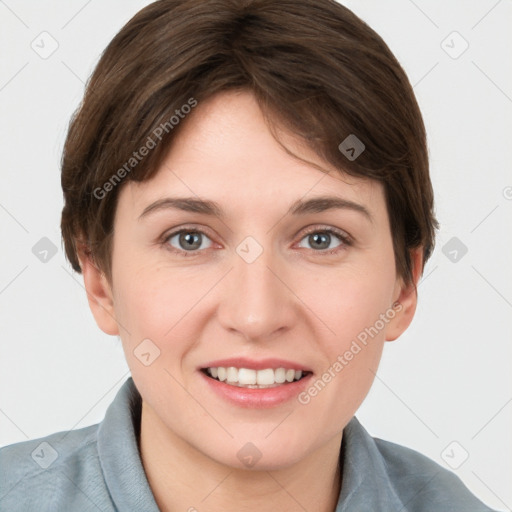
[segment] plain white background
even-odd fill
[[[498,510],[512,510],[512,389],[510,382],[512,359],[512,228],[512,152],[511,148],[512,118],[511,1],[507,0],[458,1],[354,0],[343,2],[382,36],[404,67],[413,85],[427,126],[437,216],[441,224],[436,247],[419,288],[419,308],[410,329],[399,340],[387,344],[375,384],[357,416],[371,434],[415,449],[455,472],[480,499]],[[107,336],[98,329],[89,310],[81,276],[73,273],[63,254],[59,227],[62,204],[59,162],[69,119],[82,97],[85,82],[106,45],[118,31],[148,1],[30,1],[0,0],[0,224],[1,228],[0,315],[2,354],[0,361],[0,446],[97,423],[129,374],[118,338]],[[42,263],[32,249],[44,236],[54,244],[58,252]],[[50,56],[37,54],[41,52],[56,49]]]

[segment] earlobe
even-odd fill
[[[417,286],[422,270],[423,252],[422,247],[411,251],[412,274],[413,278],[411,283],[405,285],[401,278],[397,284],[397,288],[395,292],[395,302],[392,307],[396,314],[392,321],[390,322],[386,331],[386,341],[394,341],[405,331],[412,321],[416,310],[417,302]]]
[[[82,249],[79,253],[79,258],[85,285],[89,305],[96,322],[101,330],[110,335],[119,335],[119,331],[114,312],[114,304],[112,291],[109,283],[104,273],[98,269],[89,253]]]

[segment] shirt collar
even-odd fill
[[[100,424],[98,431],[98,453],[105,480],[113,502],[118,510],[143,510],[147,512],[159,512],[143,467],[138,445],[138,438],[140,431],[140,424],[142,401],[141,397],[130,376],[119,390],[114,400],[107,409],[104,419]]]
[[[339,500],[335,512],[346,512],[355,510],[364,511],[379,510],[383,512],[392,511],[398,511],[407,512],[405,505],[396,493],[395,489],[386,469],[385,462],[374,440],[354,416],[343,431],[342,448],[340,455],[340,464],[342,468],[342,483]]]
[[[119,510],[144,510],[148,512],[159,512],[143,467],[138,446],[142,399],[130,376],[118,392],[114,400],[108,408],[104,419],[100,424],[98,431],[98,453],[105,480],[113,501]],[[361,425],[354,416],[343,431],[342,448],[340,452],[340,465],[342,469],[342,487],[335,512],[361,511],[372,510],[407,512],[404,505],[397,495],[386,470],[385,463],[374,440]]]

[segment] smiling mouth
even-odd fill
[[[280,368],[269,368],[261,370],[257,370],[245,368],[225,367],[212,367],[210,368],[202,368],[201,371],[210,378],[231,386],[253,389],[261,389],[272,388],[282,386],[296,382],[308,376],[313,372],[292,369]]]

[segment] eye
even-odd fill
[[[315,251],[327,254],[335,254],[347,247],[351,245],[351,239],[346,233],[330,228],[318,229],[320,228],[311,228],[301,240],[306,240]],[[339,244],[329,250],[330,246],[333,241],[333,238],[338,240]]]
[[[185,228],[169,234],[164,237],[163,242],[170,250],[184,256],[192,256],[196,254],[201,250],[208,249],[204,244],[205,238],[211,241],[207,235],[202,231],[198,229],[187,229]]]
[[[183,228],[165,235],[162,240],[162,245],[172,252],[184,257],[197,255],[203,250],[211,248],[211,240],[203,230],[196,228]],[[351,237],[342,231],[331,228],[322,228],[315,227],[308,230],[301,240],[305,240],[315,252],[323,254],[336,254],[352,244]],[[333,249],[331,246],[332,242],[337,240],[338,244]]]

